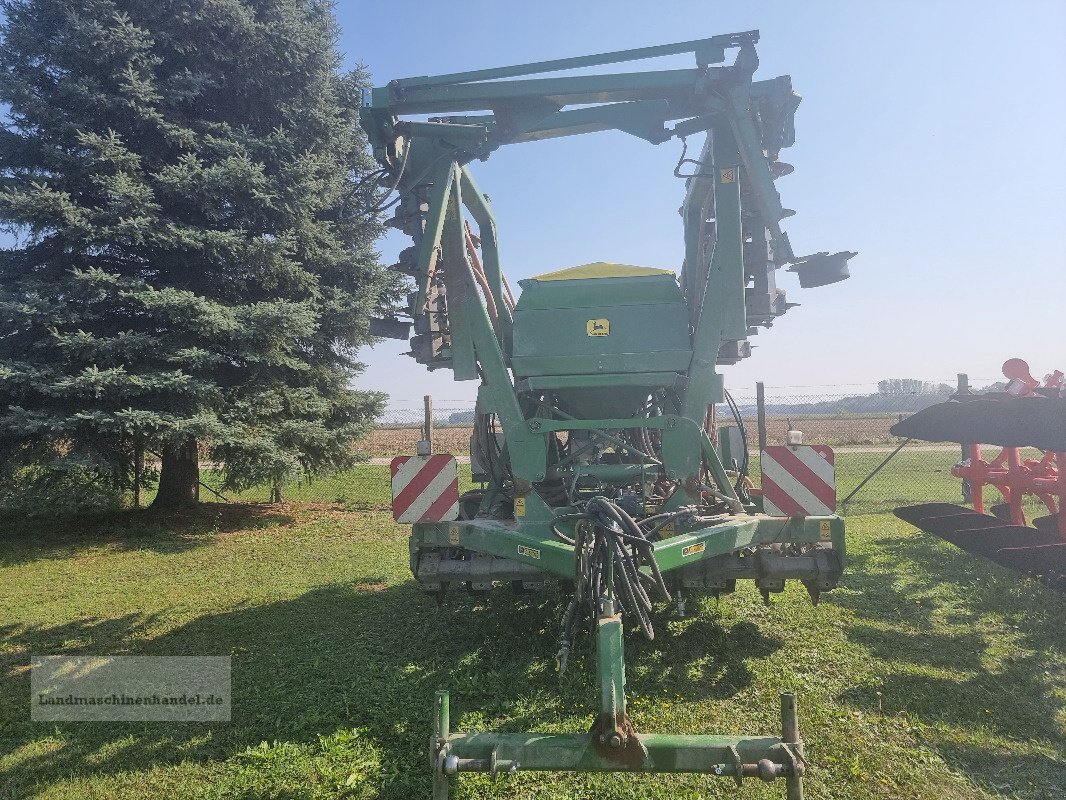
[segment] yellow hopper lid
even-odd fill
[[[542,281],[575,280],[603,278],[618,278],[663,275],[674,275],[673,271],[664,269],[626,265],[604,262],[594,262],[532,277],[531,280]]]

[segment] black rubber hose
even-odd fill
[[[634,613],[643,632],[649,640],[654,640],[654,631],[647,615],[647,611],[639,601],[624,564],[625,556],[620,544],[616,540],[613,544],[615,549],[616,562],[615,577],[616,583],[621,583],[624,594],[628,596]]]
[[[654,556],[653,545],[646,540],[642,531],[629,514],[615,504],[600,498],[594,498],[597,502],[597,507],[603,509],[606,514],[632,533],[627,538],[642,549],[644,558],[648,563],[655,577],[656,585],[663,598],[669,601],[671,596],[665,585]]]
[[[566,609],[560,624],[560,672],[565,670],[567,657],[573,635],[573,629],[576,616],[581,605],[590,576],[591,563],[588,558],[585,543],[586,538],[583,528],[579,527],[575,532],[575,559],[574,592]]]
[[[650,598],[640,585],[637,576],[639,572],[634,563],[630,555],[616,538],[613,542],[614,552],[617,557],[616,567],[621,567],[626,578],[626,580],[634,584],[636,591],[635,595],[641,602],[642,607],[648,610],[652,609],[652,603]]]
[[[743,452],[743,456],[739,464],[739,470],[742,476],[748,476],[749,462],[747,434],[739,408],[730,393],[726,390],[724,394],[728,406],[737,424],[742,444]]]
[[[629,529],[634,538],[641,543],[644,549],[644,558],[651,570],[663,599],[668,601],[672,599],[663,579],[654,555],[654,547],[646,538],[644,533],[630,515],[623,509],[612,503],[608,503],[612,516],[616,516],[622,526]]]
[[[594,497],[587,502],[583,511],[561,515],[552,522],[573,519],[591,519],[595,523],[590,543],[588,533],[579,526],[572,540],[552,524],[554,535],[575,546],[575,591],[560,623],[562,652],[567,652],[579,610],[587,600],[590,617],[595,619],[601,611],[598,607],[599,598],[612,591],[616,599],[619,613],[632,613],[645,636],[654,640],[654,629],[650,615],[653,605],[650,592],[654,592],[669,600],[671,596],[665,585],[654,556],[654,546],[638,523],[614,502],[602,497]],[[608,565],[612,567],[614,586],[607,586]],[[651,571],[650,575],[641,568],[646,562]]]
[[[553,524],[551,528],[555,536],[560,540],[567,544],[572,546],[576,546],[576,540],[570,538],[564,534]]]

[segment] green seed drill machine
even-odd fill
[[[801,798],[805,766],[794,695],[782,696],[780,737],[639,734],[626,711],[623,618],[653,637],[652,602],[681,600],[685,591],[728,593],[739,579],[753,579],[766,597],[792,579],[802,581],[814,599],[838,582],[844,553],[844,523],[839,517],[766,517],[746,478],[746,447],[716,445],[710,420],[727,395],[716,369],[750,355],[749,335],[771,324],[791,306],[775,283],[775,270],[789,264],[805,288],[848,278],[849,252],[796,257],[779,222],[793,212],[783,207],[773,181],[793,170],[777,156],[794,141],[794,113],[799,102],[788,76],[755,82],[757,31],[688,42],[494,69],[396,80],[366,93],[361,119],[382,169],[374,176],[393,197],[391,224],[415,240],[392,268],[414,279],[406,314],[376,321],[374,332],[410,340],[412,357],[430,369],[449,368],[457,381],[480,380],[471,449],[472,469],[485,488],[465,494],[449,513],[437,502],[414,524],[410,545],[413,572],[428,590],[442,594],[449,584],[485,589],[497,584],[560,580],[573,595],[560,623],[559,666],[563,670],[575,635],[586,627],[595,635],[601,712],[589,732],[565,734],[451,732],[447,692],[438,692],[431,751],[434,799],[446,798],[456,773],[528,770],[694,772],[744,779],[784,780],[788,798]],[[699,158],[681,158],[674,173],[687,180],[682,213],[686,251],[681,273],[597,262],[524,280],[516,302],[504,275],[490,199],[475,184],[468,165],[505,146],[612,129],[655,143],[707,132]],[[693,68],[589,74],[592,67],[685,53],[696,56]],[[571,69],[580,74],[539,77]]]

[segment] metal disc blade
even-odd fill
[[[1041,530],[1055,533],[1059,531],[1061,512],[1058,514],[1039,517],[1032,520],[1033,526]]]
[[[1066,451],[1066,399],[1041,397],[1006,398],[998,396],[962,401],[952,401],[931,406],[908,417],[892,426],[891,433],[896,436],[927,441],[939,441],[963,443],[978,443],[1008,447],[1035,447],[1045,450]]]
[[[999,503],[991,506],[989,510],[992,515],[1000,519],[1009,521],[1011,518],[1011,509],[1008,503]]]
[[[956,534],[966,535],[972,532],[1013,527],[999,518],[973,513],[925,518],[919,526],[922,530],[937,536],[953,541]]]
[[[1027,548],[1059,543],[1058,537],[1035,529],[1022,526],[1002,526],[983,530],[971,529],[959,529],[952,532],[937,535],[969,552],[991,558],[997,551],[1007,548]]]
[[[1004,548],[989,556],[990,559],[1010,569],[1028,574],[1043,575],[1051,573],[1058,574],[1066,574],[1066,542],[1032,547]]]
[[[927,518],[961,514],[969,514],[974,515],[978,513],[962,505],[940,502],[934,502],[896,508],[893,513],[900,519],[917,527],[921,527],[920,521]]]

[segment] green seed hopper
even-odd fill
[[[590,731],[565,735],[452,732],[447,692],[438,693],[431,757],[435,798],[446,798],[455,775],[469,771],[497,774],[526,770],[689,772],[784,782],[789,798],[801,798],[805,765],[794,696],[783,695],[778,736],[640,734],[626,710],[623,619],[654,637],[654,602],[683,604],[689,592],[729,593],[740,579],[751,579],[766,596],[800,580],[815,600],[839,580],[844,554],[844,523],[837,517],[768,517],[748,491],[746,452],[727,453],[714,442],[713,407],[727,399],[717,368],[750,355],[749,337],[790,309],[774,275],[784,265],[797,272],[804,288],[846,279],[849,251],[796,257],[779,221],[793,213],[783,207],[773,181],[793,171],[778,155],[794,141],[793,115],[799,101],[787,76],[755,82],[757,31],[689,42],[473,72],[396,80],[366,93],[362,118],[381,168],[377,176],[394,212],[388,222],[414,239],[393,268],[413,279],[406,313],[375,321],[375,333],[410,338],[412,356],[430,369],[449,368],[457,381],[479,380],[471,458],[475,478],[484,484],[442,515],[430,508],[413,526],[410,561],[417,580],[442,599],[450,585],[486,590],[496,586],[561,581],[572,596],[560,622],[558,662],[564,670],[575,639],[585,628],[595,636],[601,711]],[[685,261],[680,272],[598,262],[525,279],[517,302],[504,276],[494,216],[468,165],[503,146],[611,129],[655,143],[707,133],[698,158],[682,156],[674,173],[684,180]],[[696,55],[690,69],[588,74],[591,67],[687,53]],[[577,69],[584,74],[546,77],[549,73]]]

